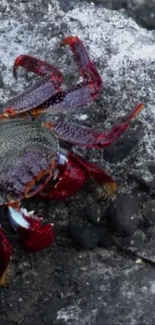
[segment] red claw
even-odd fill
[[[67,157],[68,161],[65,165],[58,165],[57,167],[59,171],[58,178],[55,185],[51,182],[48,183],[40,194],[43,197],[49,198],[57,200],[62,200],[74,195],[81,189],[87,177],[93,179],[96,183],[101,195],[103,196],[110,195],[117,190],[117,185],[113,179],[102,169],[96,165],[87,161],[80,157],[70,152]]]
[[[11,245],[5,236],[3,231],[1,227],[0,228],[0,286],[2,286],[6,284],[6,275],[11,255],[12,250],[12,246]]]
[[[19,233],[21,238],[23,241],[24,248],[27,252],[34,253],[39,251],[48,247],[53,243],[54,239],[54,229],[52,224],[48,224],[44,226],[43,226],[37,230],[32,228],[28,229],[19,229]]]
[[[77,162],[73,160],[69,154],[67,164],[63,165],[58,165],[57,167],[59,171],[58,178],[56,181],[56,183],[54,187],[52,182],[49,182],[39,194],[43,197],[52,199],[57,200],[63,200],[77,193],[82,187],[86,179],[86,175],[84,170],[81,169],[81,166],[78,166]]]
[[[38,217],[34,216],[36,217],[24,217],[27,222],[28,222],[30,226],[28,229],[20,227],[18,228],[18,232],[23,243],[24,249],[28,252],[32,253],[37,252],[48,247],[53,243],[54,239],[54,228],[52,224],[47,224],[43,226],[41,224],[43,219]]]

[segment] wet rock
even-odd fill
[[[150,30],[155,29],[155,4],[154,0],[150,0],[149,2],[145,0],[140,1],[134,0],[123,0],[119,1],[113,0],[107,1],[109,0],[94,0],[93,2],[97,5],[102,5],[106,8],[116,10],[124,9],[124,11],[130,15],[139,24],[143,27]]]
[[[138,197],[125,194],[121,194],[117,196],[117,198],[113,201],[112,201],[110,206],[108,210],[108,217],[115,227],[116,231],[120,234],[124,236],[130,236],[134,234],[138,227],[141,219],[140,220],[139,213],[139,201]]]
[[[116,10],[118,10],[122,8],[126,8],[128,4],[128,1],[126,0],[118,0],[120,1],[114,0],[95,0],[92,2],[96,4],[94,5],[102,5],[106,8]],[[91,2],[91,0],[87,0],[90,2]],[[80,0],[82,1],[84,0]]]
[[[143,205],[143,209],[142,211],[143,217],[144,217],[146,221],[149,226],[155,226],[155,201],[151,199],[147,200]]]
[[[87,216],[88,220],[95,224],[99,224],[101,220],[101,209],[99,204],[88,204],[87,206],[86,204],[85,211],[85,212]]]
[[[129,131],[125,133],[122,137],[113,143],[110,147],[106,148],[105,149],[103,155],[104,159],[110,163],[116,163],[123,160],[124,159],[129,155],[138,143],[139,141],[139,137],[138,132],[133,130],[129,130]]]
[[[134,17],[137,22],[138,23],[145,28],[150,30],[155,29],[155,3],[152,2],[154,1],[148,1],[150,2],[146,2],[139,6],[133,12],[132,7],[130,8],[129,13]]]
[[[152,188],[153,191],[153,182],[152,184],[153,178],[148,177],[144,174],[140,174],[140,173],[136,171],[131,171],[133,172],[129,172],[128,175],[129,179],[131,179],[137,182],[139,190],[146,192],[150,192],[151,188]]]
[[[141,230],[137,230],[131,237],[128,237],[119,239],[119,241],[115,241],[118,243],[119,242],[120,247],[124,248],[122,249],[127,249],[131,248],[132,253],[133,252],[136,252],[138,250],[142,250],[144,243],[146,239],[146,237],[145,233]]]
[[[98,244],[100,240],[100,231],[92,224],[87,222],[81,221],[77,222],[73,222],[69,224],[68,229],[70,236],[75,240],[77,244],[79,244],[81,247],[90,249],[91,248],[95,248]]]

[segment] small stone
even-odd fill
[[[89,269],[86,267],[82,267],[79,269],[83,272],[85,272]]]
[[[115,227],[116,231],[122,235],[127,236],[132,236],[137,229],[140,221],[140,218],[138,214],[139,212],[139,201],[138,197],[125,194],[119,194],[115,200],[111,202],[111,205],[108,210],[109,214],[109,217]]]
[[[143,216],[148,224],[148,226],[155,226],[155,201],[150,199],[149,200],[145,202],[143,206],[143,210],[142,212]]]
[[[23,300],[20,296],[18,300],[19,303],[23,302]]]
[[[90,204],[85,207],[85,212],[87,216],[87,217],[89,220],[90,221],[95,224],[99,224],[101,219],[101,213],[100,206],[98,204],[94,204],[90,205]]]
[[[138,264],[143,264],[143,260],[140,258],[139,257],[136,261],[136,264],[140,265]]]
[[[77,222],[73,222],[69,224],[68,229],[69,233],[71,236],[81,247],[86,248],[95,248],[98,244],[100,240],[100,231],[92,224],[87,222],[81,221]]]
[[[119,139],[113,143],[110,147],[105,148],[103,154],[103,158],[110,163],[116,163],[123,160],[124,159],[128,156],[138,143],[139,141],[139,134],[138,132],[133,130],[129,130]]]

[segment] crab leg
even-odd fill
[[[42,77],[48,76],[51,81],[55,84],[57,89],[63,81],[63,76],[60,70],[52,65],[53,64],[49,64],[41,60],[31,56],[27,55],[21,55],[17,57],[14,63],[13,70],[13,74],[16,79],[17,77],[17,73],[18,67],[22,67],[27,70],[32,72]]]
[[[38,115],[43,112],[48,105],[49,101],[56,92],[60,90],[60,85],[63,81],[63,76],[59,69],[58,69],[52,65],[47,63],[43,61],[28,55],[21,55],[16,58],[13,68],[13,73],[16,79],[17,75],[17,70],[20,66],[24,68],[29,71],[33,72],[38,75],[44,77],[43,80],[39,81],[35,86],[27,88],[25,91],[9,101],[5,110],[3,114],[0,114],[0,119],[11,117],[13,117],[19,114],[27,112],[32,110],[34,116]]]
[[[29,112],[35,117],[41,113],[48,111],[52,114],[63,113],[68,111],[77,109],[77,108],[88,104],[97,98],[102,86],[102,80],[94,64],[90,59],[86,50],[82,42],[78,37],[71,36],[64,39],[61,43],[61,46],[69,44],[80,73],[83,78],[83,82],[69,88],[68,91],[62,91],[59,87],[63,80],[61,72],[53,66],[43,61],[27,55],[20,55],[15,61],[13,69],[14,76],[16,77],[18,67],[20,66],[41,76],[46,76],[44,80],[40,84],[28,89],[24,92],[9,102],[8,105],[3,114],[0,115],[0,119],[5,118],[12,117],[18,114]]]
[[[143,104],[138,104],[132,112],[127,116],[125,116],[119,124],[113,126],[112,130],[107,132],[98,132],[90,128],[76,124],[72,124],[74,123],[69,124],[65,122],[59,121],[54,124],[55,123],[49,123],[51,122],[45,124],[48,128],[53,130],[59,138],[63,140],[71,143],[75,145],[84,146],[88,148],[94,148],[99,149],[104,148],[108,146],[114,141],[120,137],[126,130],[129,126],[132,119],[133,119],[140,113],[144,106]]]
[[[11,255],[12,250],[12,246],[11,245],[5,236],[5,235],[0,225],[0,286],[1,286],[5,285],[7,281],[6,277],[7,275],[7,271]]]
[[[90,59],[85,47],[84,46],[81,40],[76,36],[68,36],[70,37],[66,37],[61,43],[61,46],[65,45],[69,45],[73,54],[74,58],[80,73],[84,80],[88,82],[88,86],[91,88],[92,92],[92,96],[94,96],[94,100],[102,88],[102,80],[94,64]]]

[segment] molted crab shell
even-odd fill
[[[0,146],[1,150],[0,161],[0,205],[10,202],[16,202],[21,200],[26,197],[31,197],[41,190],[48,182],[51,179],[53,171],[57,161],[57,153],[59,149],[59,144],[55,135],[39,123],[21,119],[15,119],[11,120],[0,121]]]

